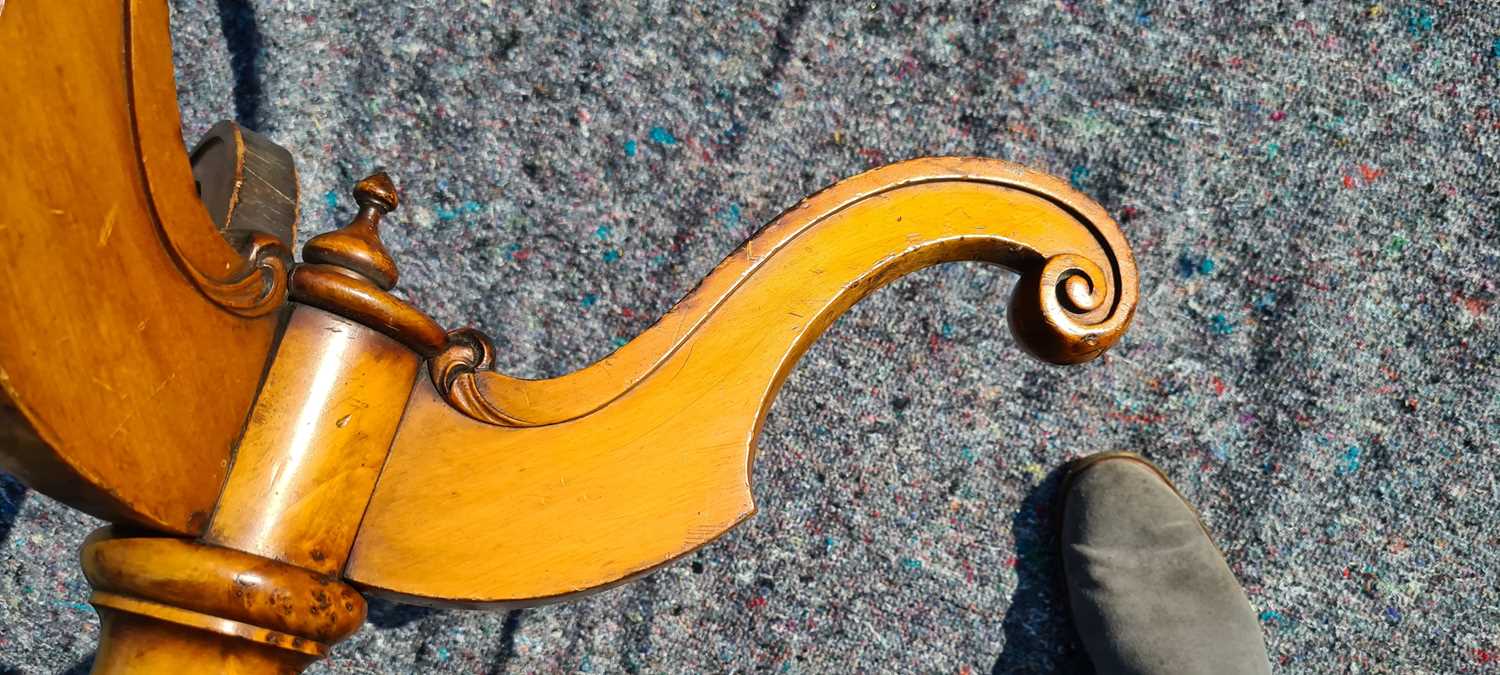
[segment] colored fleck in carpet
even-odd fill
[[[1045,367],[1016,350],[1003,316],[1011,275],[975,264],[932,268],[876,293],[834,326],[789,380],[764,430],[754,476],[759,516],[713,545],[641,581],[573,603],[507,613],[427,610],[373,602],[368,626],[313,672],[1055,672],[1078,654],[1057,591],[1049,505],[1059,464],[1087,452],[1133,448],[1160,463],[1204,514],[1257,610],[1274,665],[1288,673],[1500,673],[1500,386],[1500,164],[1500,6],[1493,2],[1200,2],[808,3],[345,2],[179,3],[174,18],[185,133],[191,140],[220,118],[235,118],[293,149],[302,172],[304,239],[351,216],[350,184],[377,165],[392,171],[407,200],[387,229],[407,297],[449,325],[475,323],[497,338],[503,370],[531,377],[562,373],[596,360],[650,324],[744,237],[805,194],[874,165],[931,153],[1009,158],[1066,177],[1120,220],[1141,266],[1142,302],[1133,329],[1108,356],[1080,368]],[[99,629],[74,552],[95,522],[6,481],[0,506],[0,670],[82,672]]]

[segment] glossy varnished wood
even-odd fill
[[[1118,228],[1097,205],[1059,180],[1004,162],[966,158],[917,159],[862,174],[802,201],[737,250],[656,325],[599,363],[562,377],[532,381],[495,373],[492,343],[472,328],[449,332],[391,291],[400,275],[379,234],[380,220],[400,204],[393,181],[379,172],[356,185],[358,212],[347,226],[312,239],[294,270],[288,253],[295,216],[295,173],[288,156],[276,154],[276,177],[253,190],[267,220],[234,226],[231,208],[218,209],[221,233],[201,203],[181,141],[164,0],[123,0],[97,4],[10,0],[0,21],[0,126],[6,133],[0,176],[0,466],[56,499],[128,527],[102,529],[83,546],[82,561],[104,624],[95,672],[297,672],[360,626],[366,609],[353,584],[416,602],[476,606],[531,604],[597,590],[651,570],[723,534],[753,512],[749,482],[757,435],[778,390],[800,356],[850,305],[897,277],[935,263],[970,260],[1002,265],[1020,274],[1007,316],[1019,346],[1049,363],[1089,361],[1118,341],[1134,315],[1138,284],[1130,250]],[[215,178],[213,195],[245,196],[244,164],[213,168],[200,162],[200,177]],[[236,163],[250,150],[230,134]]]
[[[200,532],[212,510],[278,328],[285,287],[285,261],[264,238],[250,248],[248,259],[223,240],[194,194],[192,175],[181,143],[164,1],[67,3],[38,0],[10,0],[0,21],[0,129],[5,129],[0,168],[0,326],[0,415],[7,427],[0,435],[0,466],[53,497],[102,518],[183,534]]]
[[[1008,313],[1020,345],[1050,362],[1075,363],[1092,358],[1115,342],[1129,324],[1136,303],[1136,269],[1117,226],[1097,205],[1055,178],[999,161],[951,158],[912,161],[867,173],[831,188],[788,211],[730,257],[652,329],[596,365],[553,380],[524,381],[487,371],[487,344],[474,332],[454,333],[449,351],[432,361],[432,376],[415,390],[344,575],[363,586],[418,602],[467,605],[534,603],[598,589],[650,570],[717,537],[753,513],[749,480],[755,437],[781,384],[802,352],[847,308],[873,290],[908,272],[943,261],[975,260],[1004,265],[1022,275]]]
[[[95,590],[90,599],[107,623],[101,652],[112,655],[95,672],[142,673],[189,664],[172,659],[203,659],[216,648],[219,658],[194,665],[199,672],[296,672],[360,625],[364,610],[362,598],[338,578],[423,360],[414,349],[358,320],[361,314],[337,303],[338,293],[323,296],[332,311],[295,302],[237,447],[231,469],[205,533],[196,541],[100,531],[83,547],[84,570]],[[348,286],[375,289],[370,294],[392,308],[406,305],[387,292],[397,276],[394,263],[385,254],[367,206],[345,227],[313,240],[340,242],[316,267],[328,272],[324,290]],[[371,259],[386,260],[379,284],[366,276]],[[367,180],[358,191],[362,203],[372,198]],[[394,186],[384,181],[394,208]]]
[[[143,535],[104,528],[91,535],[81,551],[82,567],[94,590],[90,600],[99,610],[105,625],[94,673],[130,673],[201,672],[270,673],[295,672],[328,652],[329,645],[353,633],[362,623],[367,606],[361,596],[338,578],[249,553],[175,538]]]
[[[382,171],[358,181],[352,192],[359,209],[352,221],[342,228],[314,237],[303,249],[304,263],[293,272],[290,285],[292,297],[297,301],[333,312],[380,331],[406,345],[423,357],[434,356],[447,346],[447,336],[439,324],[423,312],[390,293],[399,278],[398,268],[381,240],[378,226],[383,217],[398,207],[399,197],[393,181]]]
[[[126,8],[125,79],[139,171],[165,247],[173,257],[179,272],[189,278],[199,291],[225,309],[251,318],[278,311],[284,299],[293,237],[282,240],[266,232],[246,232],[249,243],[234,251],[217,231],[203,228],[205,211],[199,199],[190,163],[184,159],[166,2],[159,0],[122,0]],[[90,12],[73,12],[88,17]]]
[[[284,650],[263,644],[248,642],[237,635],[188,628],[177,623],[137,613],[120,611],[109,607],[98,607],[101,618],[100,645],[93,659],[92,675],[148,675],[174,673],[211,673],[215,675],[293,675],[301,672],[320,656]]]
[[[304,262],[334,266],[352,271],[366,278],[382,290],[389,290],[395,286],[399,278],[398,268],[380,238],[378,226],[383,217],[399,207],[399,196],[394,183],[386,173],[378,172],[359,181],[352,190],[359,210],[351,222],[335,231],[322,234],[310,240],[303,250]]]
[[[202,541],[256,554],[327,574],[337,574],[343,563],[401,417],[421,360],[416,353],[376,330],[317,308],[297,305],[286,328],[238,449],[233,467]]]

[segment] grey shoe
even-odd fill
[[[1085,649],[1099,673],[1227,675],[1270,672],[1260,627],[1244,593],[1194,511],[1157,467],[1136,454],[1106,453],[1077,460],[1064,478],[1061,542],[1064,567],[1073,618]]]

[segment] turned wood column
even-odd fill
[[[378,173],[355,186],[360,212],[348,227],[312,239],[303,251],[304,263],[292,272],[290,313],[233,458],[221,495],[202,535],[195,541],[101,529],[83,547],[82,562],[104,625],[95,673],[219,672],[248,674],[298,672],[362,625],[367,606],[358,592],[339,578],[424,358],[440,350],[446,339],[437,323],[388,293],[397,280],[396,267],[378,238],[377,221],[399,204],[393,184]]]

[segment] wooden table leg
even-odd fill
[[[300,672],[317,657],[259,645],[209,631],[185,630],[179,625],[132,613],[100,608],[102,620],[101,641],[94,663],[93,673],[104,675],[135,673],[219,673],[227,675],[256,675]]]
[[[362,211],[350,226],[314,239],[303,253],[312,263],[295,272],[296,300],[246,425],[213,514],[198,541],[101,529],[85,544],[81,559],[104,624],[96,673],[222,672],[251,674],[299,672],[361,626],[366,612],[363,597],[339,578],[426,353],[436,352],[445,336],[433,322],[387,293],[397,280],[395,266],[379,243],[374,224],[397,203],[394,187],[382,174],[360,183],[355,192]]]
[[[84,572],[95,590],[90,599],[104,620],[94,673],[296,673],[328,653],[329,645],[353,633],[362,625],[367,605],[357,591],[335,577],[249,553],[174,537],[135,534],[107,526],[95,532],[85,543],[81,555]]]

